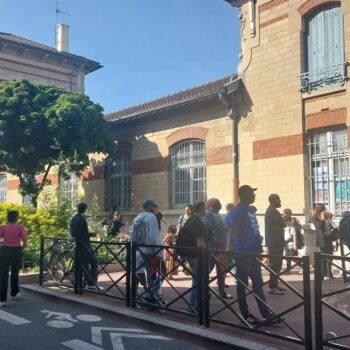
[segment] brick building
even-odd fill
[[[84,91],[84,81],[86,75],[102,67],[99,63],[68,52],[69,50],[69,27],[61,24],[57,28],[57,47],[53,48],[18,36],[6,33],[0,33],[0,81],[12,79],[26,79],[34,83],[49,84],[59,86],[72,91]],[[19,182],[17,178],[9,174],[0,174],[0,202],[25,203],[30,203],[30,198],[26,197],[22,198],[18,192],[18,188]],[[65,181],[59,177],[57,173],[52,172],[49,177],[53,185],[60,186],[63,194],[67,196],[74,196],[78,189],[78,179],[73,175],[71,181]]]
[[[258,188],[256,203],[259,215],[263,214],[268,204],[267,198],[270,193],[280,193],[283,206],[291,208],[295,214],[304,217],[309,215],[315,202],[323,202],[337,215],[350,208],[348,118],[347,113],[350,101],[347,78],[347,62],[350,56],[350,1],[343,0],[225,0],[240,9],[241,35],[241,59],[236,76],[224,78],[204,85],[110,114],[105,117],[111,122],[111,130],[120,151],[106,163],[105,176],[95,188],[106,201],[106,209],[117,203],[128,215],[137,211],[144,198],[151,197],[158,201],[166,214],[175,218],[181,211],[183,204],[202,198],[217,197],[224,203],[232,200],[239,178],[240,184],[250,184]]]

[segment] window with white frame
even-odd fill
[[[350,210],[350,188],[349,165],[349,157],[348,134],[346,129],[335,130],[315,133],[311,136],[309,144],[310,171],[310,175],[312,194],[312,200],[313,204],[318,203],[324,203],[329,211],[339,217],[343,211]]]
[[[78,201],[78,176],[74,173],[68,173],[69,177],[69,179],[61,175],[60,178],[60,199],[63,200],[70,201],[74,206]]]
[[[310,91],[319,89],[324,87],[343,84],[345,80],[344,36],[342,8],[338,5],[324,7],[312,13],[306,20],[305,46],[306,58],[306,72],[300,76],[300,89],[303,91]]]
[[[121,152],[118,153],[108,161],[108,199],[109,209],[114,208],[112,207],[117,206],[122,209],[131,209],[131,180],[132,176],[131,165],[131,154],[128,152]]]
[[[30,205],[32,204],[31,199],[32,201],[32,197],[29,195],[26,195],[22,196],[22,204],[25,205]]]
[[[3,174],[0,174],[0,203],[6,203],[7,189],[7,176]]]
[[[205,142],[200,140],[186,140],[171,147],[170,152],[171,156],[173,205],[176,206],[184,205],[187,203],[193,203],[199,200],[206,201],[206,163]]]

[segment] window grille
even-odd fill
[[[131,153],[119,153],[108,161],[108,182],[109,204],[110,209],[116,206],[122,209],[131,209],[131,179],[132,175],[131,168]]]
[[[344,84],[345,80],[344,38],[343,20],[342,11],[340,6],[324,8],[319,11],[312,14],[306,21],[306,31],[305,50],[307,54],[307,72],[300,75],[300,90],[303,92],[315,90],[329,86]]]
[[[0,203],[6,203],[7,189],[7,176],[5,175],[0,175]]]
[[[25,205],[30,205],[32,204],[31,199],[32,199],[30,195],[25,195],[23,196],[22,197],[22,204]]]
[[[74,173],[68,173],[68,174],[70,178],[69,179],[65,179],[61,174],[60,179],[60,199],[63,200],[71,202],[73,206],[74,205],[78,202],[78,176]]]
[[[324,203],[328,210],[339,217],[343,211],[350,210],[350,188],[349,165],[349,156],[348,135],[346,129],[317,133],[313,134],[310,139],[309,145],[310,173],[312,203]]]
[[[172,180],[173,204],[175,206],[184,205],[187,203],[193,203],[199,200],[206,200],[206,165],[205,142],[198,140],[187,140],[175,145],[171,149]]]

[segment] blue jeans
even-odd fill
[[[265,295],[263,288],[263,282],[261,270],[261,267],[256,258],[252,257],[237,257],[236,261],[237,267],[237,294],[240,311],[243,317],[249,316],[249,311],[248,306],[246,300],[246,289],[244,285],[248,285],[248,278],[251,277],[254,292],[262,301],[266,303]],[[270,313],[267,307],[256,296],[256,300],[261,314],[264,318]]]
[[[189,301],[191,307],[193,308],[197,308],[197,289],[198,263],[198,259],[195,257],[188,257],[187,260],[191,268],[192,274],[192,282]]]

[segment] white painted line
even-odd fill
[[[0,310],[0,319],[1,319],[12,324],[17,326],[25,324],[31,323],[31,321],[9,313],[2,310]]]
[[[104,350],[103,348],[96,346],[86,342],[82,341],[78,339],[75,339],[61,343],[63,345],[71,349],[76,350]]]
[[[103,344],[102,335],[102,331],[113,332],[121,332],[140,333],[148,333],[140,329],[127,328],[123,328],[103,327],[91,327],[91,341],[96,344],[101,345]],[[122,334],[126,334],[128,333],[124,333]]]
[[[166,340],[170,340],[169,338],[162,336],[153,335],[149,334],[148,335],[142,334],[138,334],[118,333],[112,333],[110,334],[111,338],[111,341],[113,346],[113,350],[125,350],[125,348],[123,342],[123,338],[132,338],[149,339]]]

